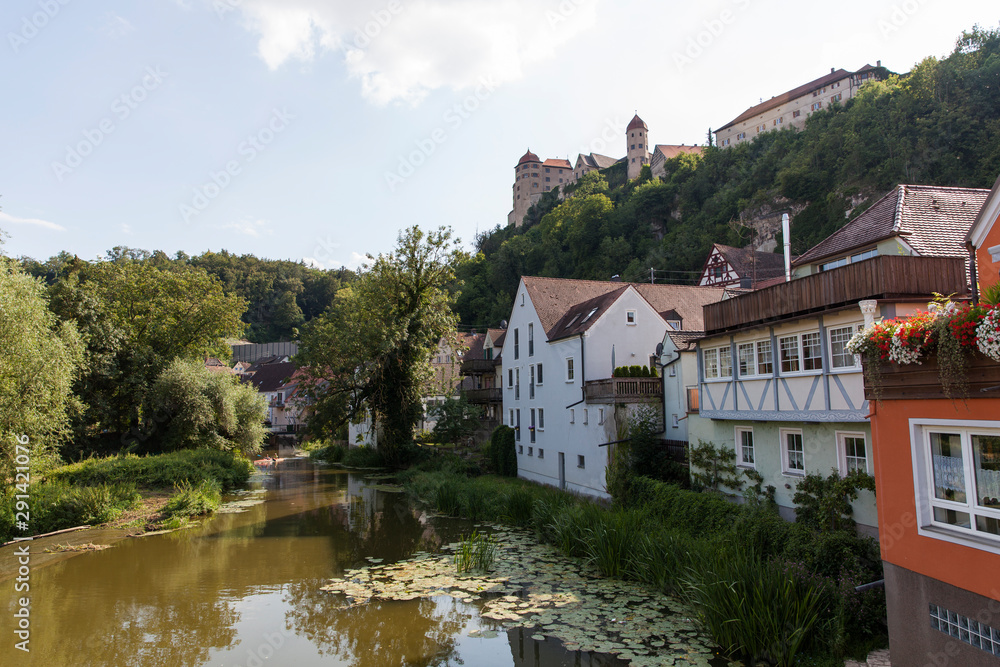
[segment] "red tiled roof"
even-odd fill
[[[523,280],[548,340],[558,339],[587,330],[612,303],[630,286],[634,287],[645,300],[660,314],[674,309],[682,320],[684,328],[690,330],[703,330],[702,306],[721,300],[724,290],[720,288],[664,284],[657,285],[649,284],[565,279],[523,276]],[[581,321],[595,306],[599,310],[585,322],[572,322],[572,316],[577,313]]]
[[[626,131],[638,128],[648,130],[647,124],[636,114],[627,126]]]
[[[698,146],[672,145],[661,145],[657,144],[654,149],[653,154],[659,153],[663,155],[664,159],[671,159],[682,154],[700,154],[704,151],[704,147]]]
[[[851,73],[843,69],[838,69],[817,79],[767,100],[757,105],[751,107],[730,122],[714,131],[716,133],[720,132],[743,121],[810,93],[814,90],[851,76]]]
[[[987,197],[989,190],[964,188],[912,185],[900,185],[881,198],[859,216],[793,261],[794,266],[801,266],[866,248],[879,241],[898,236],[919,255],[939,257],[966,257],[965,238]]]
[[[741,278],[755,278],[759,282],[779,276],[784,277],[784,255],[780,254],[757,251],[753,251],[750,247],[738,248],[721,244],[714,244],[729,264]],[[756,262],[756,270],[753,269]]]
[[[251,385],[259,392],[267,392],[276,391],[295,373],[296,365],[291,362],[282,362],[262,365],[251,375],[243,377],[242,381]]]
[[[518,160],[518,165],[527,162],[540,162],[538,156],[533,153],[529,150]]]
[[[542,163],[544,167],[545,166],[561,168],[572,169],[572,165],[568,160],[562,159],[547,159]]]

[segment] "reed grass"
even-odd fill
[[[453,560],[459,573],[463,573],[472,571],[487,572],[492,568],[495,561],[498,544],[494,536],[475,531],[467,538],[463,538]]]

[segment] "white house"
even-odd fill
[[[606,498],[605,477],[609,444],[621,438],[625,415],[637,405],[647,404],[659,411],[663,409],[663,382],[661,378],[612,378],[616,366],[655,366],[657,347],[668,330],[701,329],[701,306],[720,299],[724,290],[713,288],[523,277],[518,288],[503,345],[502,356],[504,423],[515,429],[520,477],[590,495]]]

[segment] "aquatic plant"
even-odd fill
[[[493,566],[496,557],[498,545],[494,536],[473,531],[471,535],[461,541],[454,557],[454,562],[459,573],[463,573],[475,570],[482,572],[489,571]]]

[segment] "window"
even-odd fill
[[[816,371],[822,369],[822,355],[820,334],[816,332],[784,337],[779,339],[780,360],[782,373],[796,373],[802,371]]]
[[[585,456],[583,455],[578,455],[578,462],[577,467],[582,469],[585,468]]]
[[[570,382],[574,381],[574,359],[571,357],[566,359],[566,381]]]
[[[515,400],[520,400],[520,370],[518,367],[515,371],[515,382],[514,386],[515,392],[515,397],[514,395]]]
[[[515,327],[514,332],[514,360],[517,360],[519,357],[519,330]]]
[[[529,438],[531,444],[535,442],[536,416],[536,410],[531,408],[530,413]]]
[[[802,349],[803,369],[807,371],[822,369],[822,355],[821,336],[817,331],[813,333],[803,334],[801,337]]]
[[[528,358],[533,356],[534,343],[533,328],[533,323],[528,323]]]
[[[585,408],[583,410],[583,419],[582,423],[586,426],[589,422],[589,409]]]
[[[811,111],[816,111],[822,108],[822,103],[821,101],[817,101],[811,105]]]
[[[672,414],[672,428],[679,428],[679,416],[676,414]]]
[[[533,447],[529,446],[528,451],[528,456],[533,456]]]
[[[855,332],[855,326],[849,326],[845,327],[835,328],[829,330],[830,343],[831,369],[857,369],[860,365],[860,358],[857,356],[847,351],[846,346],[853,336]]]
[[[802,432],[800,430],[780,429],[779,433],[782,449],[782,457],[783,471],[785,474],[801,476],[804,475],[805,470]]]
[[[537,383],[539,386],[543,384],[543,364],[540,363],[536,365]]]
[[[756,375],[755,347],[754,343],[742,343],[738,345],[737,351],[739,376],[743,377]]]
[[[516,439],[519,442],[521,438],[520,427],[520,411],[518,408],[515,412],[515,423],[514,427]]]
[[[737,450],[737,461],[738,465],[746,467],[754,467],[755,463],[753,433],[752,428],[736,427],[735,430]]]
[[[508,425],[512,428],[514,428],[515,424],[514,415],[514,410],[510,408],[509,413],[509,418]]]
[[[540,459],[544,458],[544,450],[543,448],[539,448],[538,451],[537,458]]]
[[[530,364],[529,369],[530,373],[529,382],[529,399],[535,399],[535,366]]]
[[[719,377],[719,368],[718,363],[719,349],[707,349],[703,351],[703,359],[704,375],[705,379],[714,379]]]
[[[866,439],[864,433],[837,433],[839,465],[841,475],[846,475],[855,472],[868,473],[866,450]]]
[[[850,259],[851,263],[857,262],[872,258],[878,256],[878,252],[877,248],[874,248],[858,253],[851,255]]]
[[[795,118],[799,117],[800,115],[800,110],[796,110],[792,112],[792,117]]]
[[[513,388],[514,384],[514,380],[513,369],[511,368],[512,369],[508,369],[508,389]]]
[[[550,173],[550,168],[546,167],[545,169],[545,173]]]
[[[759,375],[769,375],[773,374],[773,366],[772,347],[770,339],[756,342],[757,356],[757,370]]]
[[[519,445],[518,448],[518,454],[522,454],[523,456],[524,450],[523,445]]]
[[[630,145],[630,150],[634,150],[636,147],[635,143]],[[634,162],[634,159],[633,160]]]
[[[626,325],[636,325],[636,310],[626,310]]]
[[[1000,540],[1000,429],[948,424],[918,428],[919,440],[914,446],[915,479],[923,478],[924,482],[916,490],[920,528],[939,528],[961,537],[974,537],[980,541],[969,546],[982,546],[982,540]]]
[[[575,409],[570,408],[570,413],[570,420],[569,420],[571,424],[575,423]]]
[[[732,377],[732,357],[730,348],[726,347],[719,349],[719,372],[720,378],[728,378]]]
[[[676,368],[672,363],[669,367],[669,369],[668,373],[669,377],[676,377]]]
[[[604,413],[604,408],[599,408],[599,420],[598,425],[603,425],[605,420]]]
[[[544,409],[539,407],[538,412],[538,430],[543,432],[544,428]]]

